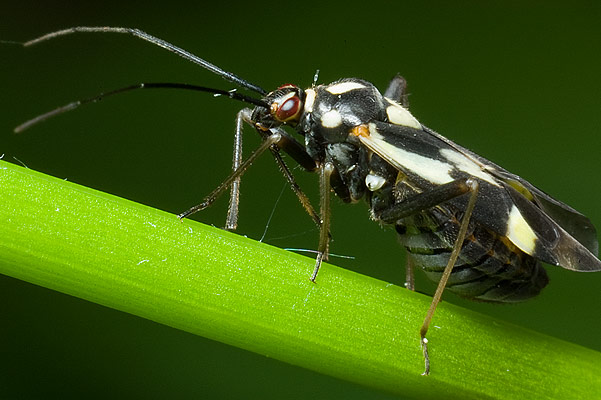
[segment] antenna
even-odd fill
[[[21,124],[14,129],[14,133],[20,133],[29,128],[48,119],[75,109],[86,104],[98,102],[107,97],[122,93],[139,89],[155,89],[159,88],[192,90],[197,91],[212,93],[216,96],[222,96],[248,103],[261,107],[268,108],[268,104],[262,100],[254,98],[238,93],[234,90],[229,91],[182,83],[141,83],[117,89],[88,98],[72,102],[35,117]]]
[[[216,74],[227,80],[247,89],[263,95],[267,93],[264,89],[245,80],[230,72],[228,72],[189,52],[161,39],[135,28],[115,27],[72,27],[65,29],[49,33],[23,43],[23,46],[28,47],[59,37],[81,32],[118,33],[129,34],[163,48]]]

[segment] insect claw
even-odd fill
[[[427,338],[424,336],[422,336],[420,341],[423,352],[424,361],[425,365],[425,369],[423,373],[420,375],[424,376],[428,376],[430,372],[430,363],[428,349],[428,345],[427,347],[428,342]]]
[[[318,252],[316,259],[315,267],[310,279],[313,283],[315,283],[317,275],[321,266],[322,261],[324,257],[324,252]]]

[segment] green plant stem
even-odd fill
[[[181,221],[174,215],[0,161],[0,273],[30,282],[206,337],[343,379],[408,397],[425,398],[496,399],[601,398],[601,353],[552,338],[444,303],[439,306],[428,336],[432,369],[430,377],[421,376],[423,361],[419,341],[419,330],[431,298],[377,280],[326,264],[314,284],[309,281],[314,260],[189,220]]]

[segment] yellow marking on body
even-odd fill
[[[365,125],[360,125],[351,129],[351,134],[358,137],[369,137],[370,133],[369,132],[369,128]]]
[[[422,129],[422,127],[418,120],[405,108],[389,99],[385,99],[388,101],[389,105],[386,109],[387,116],[389,121],[394,124],[398,125],[405,126],[417,129]]]
[[[403,172],[399,170],[397,174],[395,182],[395,186],[398,186],[399,183],[403,182],[407,179],[407,175]]]
[[[510,251],[514,253],[521,253],[521,251],[510,239],[505,236],[499,235],[498,238],[507,248]],[[494,250],[490,250],[493,252],[494,254]]]
[[[531,192],[518,181],[511,179],[507,179],[506,182],[512,187],[529,200],[529,201],[533,201],[534,197]]]
[[[536,242],[538,239],[535,233],[525,219],[524,219],[517,206],[513,205],[508,218],[506,235],[511,241],[514,244],[521,250],[527,254],[533,255],[536,246]]]

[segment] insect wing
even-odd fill
[[[596,258],[597,242],[595,229],[587,218],[570,207],[552,198],[526,181],[425,127],[421,129],[381,122],[371,122],[369,126],[369,135],[359,136],[361,143],[405,174],[412,183],[423,192],[441,184],[468,177],[478,178],[480,183],[479,199],[474,209],[472,218],[498,234],[507,237],[524,252],[547,263],[578,271],[601,271],[601,262]],[[464,209],[467,203],[466,195],[448,201],[459,209]]]
[[[601,270],[601,262],[588,248],[569,233],[541,207],[536,206],[541,202],[532,202],[512,185],[505,183],[506,190],[511,196],[524,219],[532,230],[536,233],[537,239],[534,251],[531,255],[548,263],[558,265],[564,268],[577,271],[596,271]],[[557,213],[564,210],[549,202],[545,199],[548,208]],[[583,215],[570,213],[571,219],[576,215],[590,223]],[[560,216],[565,217],[565,213]]]
[[[473,218],[495,232],[504,235],[506,230],[506,221],[513,206],[513,201],[500,182],[462,154],[425,130],[382,122],[371,122],[369,126],[369,135],[363,135],[359,136],[361,143],[407,176],[407,181],[420,192],[425,192],[443,184],[459,179],[471,177],[479,178],[480,185],[478,199],[471,218]],[[460,209],[465,209],[467,202],[467,196],[461,196],[449,201]],[[496,205],[491,208],[490,204]]]
[[[504,181],[538,206],[548,216],[585,247],[594,255],[598,255],[598,245],[596,229],[588,218],[569,206],[551,197],[522,178],[514,174],[512,174],[502,169],[498,169],[493,174],[498,178]]]
[[[481,168],[487,171],[497,179],[506,183],[517,190],[529,200],[535,203],[549,217],[594,255],[598,256],[598,242],[596,229],[588,218],[564,203],[553,198],[521,177],[508,171],[496,164],[473,152],[453,142],[447,138],[424,126],[424,130],[448,145],[470,158],[475,162],[481,165]]]

